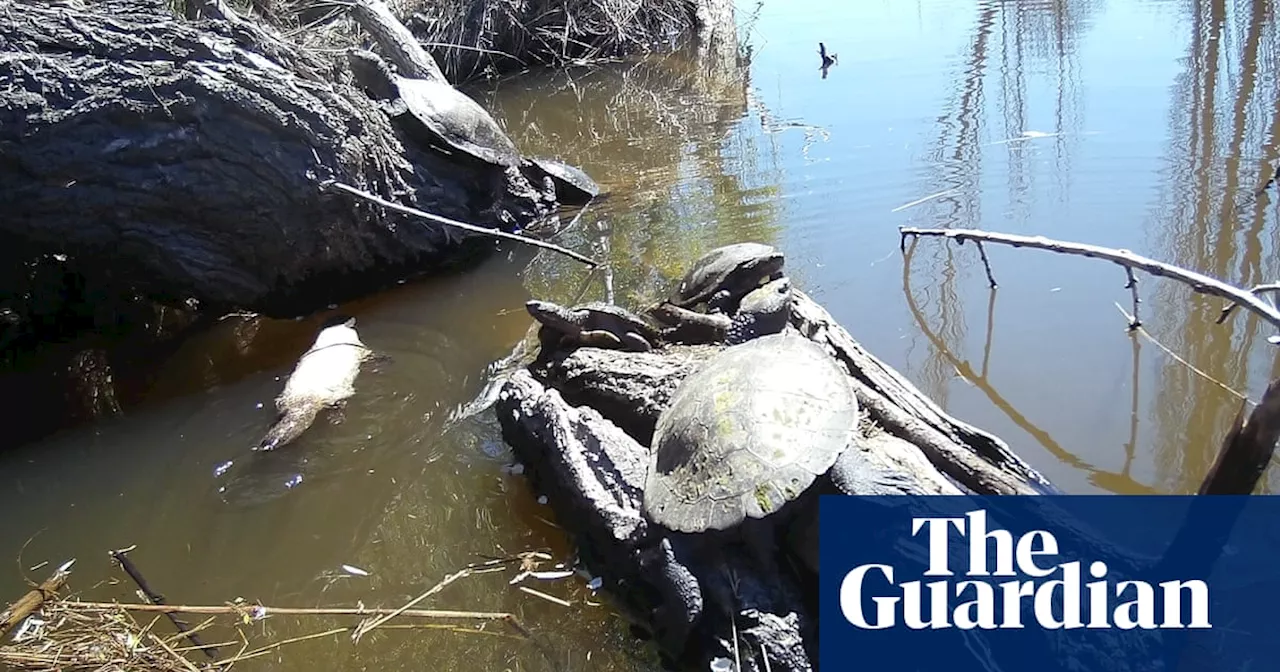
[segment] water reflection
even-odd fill
[[[1277,278],[1274,194],[1258,191],[1275,169],[1280,153],[1280,84],[1276,79],[1277,30],[1273,20],[1274,3],[1212,0],[1187,7],[1190,32],[1185,71],[1177,77],[1173,94],[1182,114],[1170,118],[1166,181],[1161,202],[1146,221],[1150,237],[1168,252],[1169,260],[1246,287]],[[1160,302],[1187,306],[1187,314],[1162,316],[1157,335],[1213,378],[1241,391],[1261,389],[1277,372],[1275,354],[1260,340],[1267,335],[1252,318],[1238,317],[1221,326],[1214,323],[1216,304],[1179,287],[1160,287]],[[1160,443],[1173,446],[1178,440],[1198,447],[1208,444],[1228,426],[1236,411],[1227,394],[1177,365],[1166,365],[1160,372],[1159,392],[1155,404]],[[1161,478],[1179,490],[1194,488],[1194,478],[1207,469],[1213,454],[1204,450],[1168,451],[1156,461]]]

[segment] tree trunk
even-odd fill
[[[553,203],[518,173],[416,146],[397,132],[384,112],[354,83],[345,59],[307,53],[242,19],[185,21],[158,0],[117,0],[54,3],[0,0],[0,220],[0,264],[12,268],[60,254],[74,261],[79,272],[96,283],[163,303],[195,300],[202,308],[251,310],[274,316],[301,315],[348,296],[365,282],[386,281],[388,275],[436,269],[453,253],[441,229],[319,188],[329,178],[420,209],[478,225],[511,230],[546,214]]]

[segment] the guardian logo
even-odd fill
[[[928,565],[923,577],[948,577],[930,581],[896,581],[894,567],[886,564],[861,564],[847,573],[841,582],[838,602],[845,619],[857,628],[871,630],[893,629],[901,624],[914,630],[951,628],[997,630],[1024,628],[1024,608],[1029,607],[1037,626],[1047,629],[1210,629],[1208,585],[1202,580],[1171,580],[1155,584],[1133,580],[1109,581],[1107,563],[1097,559],[1083,566],[1081,560],[1060,561],[1057,540],[1049,531],[1034,530],[1015,538],[1007,529],[988,530],[985,510],[973,510],[960,517],[911,517],[910,536],[927,535]],[[968,545],[967,564],[958,581],[952,567],[949,528],[954,528]]]

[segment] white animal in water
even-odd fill
[[[319,333],[311,348],[302,355],[288,379],[284,389],[275,401],[278,414],[277,419],[254,451],[269,451],[285,446],[300,436],[314,422],[321,409],[339,406],[355,392],[354,383],[363,362],[372,356],[372,351],[360,340],[355,328],[355,319],[351,318],[342,323],[325,328]]]

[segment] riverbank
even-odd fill
[[[62,424],[117,413],[132,395],[116,389],[103,350],[122,352],[115,363],[128,370],[128,351],[170,347],[190,331],[226,314],[249,311],[277,318],[295,318],[381,291],[407,279],[446,275],[472,268],[495,249],[492,240],[317,188],[319,176],[369,187],[391,201],[487,229],[544,236],[564,228],[581,203],[540,166],[514,154],[493,165],[463,155],[476,145],[454,138],[417,147],[416,131],[404,126],[402,109],[384,119],[385,100],[367,97],[369,83],[350,72],[342,50],[362,46],[371,29],[379,36],[379,48],[405,74],[412,63],[422,63],[424,78],[439,70],[429,54],[407,55],[406,29],[377,2],[342,8],[316,20],[311,9],[287,3],[256,3],[242,16],[218,1],[179,5],[183,20],[152,0],[107,0],[83,5],[82,35],[43,34],[65,8],[31,6],[39,21],[0,21],[0,47],[34,54],[23,80],[31,106],[12,105],[3,125],[27,170],[5,180],[0,199],[15,204],[0,231],[0,318],[0,388],[29,388],[23,417],[52,419],[28,423],[9,437],[14,444],[37,438]],[[574,51],[574,63],[676,48],[709,35],[706,9],[691,1],[653,0],[631,8],[584,1],[537,14],[543,21],[566,20],[587,33],[558,33],[586,51]],[[40,97],[41,86],[77,76],[76,41],[92,34],[116,47],[89,51],[93,60],[113,74],[85,92],[111,108],[138,87],[157,91],[125,115],[59,109],[58,99]],[[509,42],[516,24],[488,21],[496,6],[431,3],[398,8],[401,17],[448,16],[448,30],[467,30],[476,42]],[[143,27],[175,60],[135,62],[132,24]],[[520,50],[549,54],[545,24],[530,24]],[[201,67],[230,73],[233,89],[219,94],[202,80]],[[557,67],[569,62],[514,55],[522,67]],[[193,52],[183,44],[221,40],[224,52]],[[499,118],[484,142],[517,149],[504,137]],[[90,209],[111,214],[83,226],[77,212]],[[455,84],[466,78],[437,46]],[[114,151],[96,157],[81,150],[104,142]],[[156,148],[148,142],[157,132],[170,138]],[[438,95],[466,97],[448,87]],[[421,29],[415,38],[438,44]],[[68,399],[65,414],[49,413]],[[59,175],[78,175],[52,187]],[[137,68],[157,70],[136,78]]]

